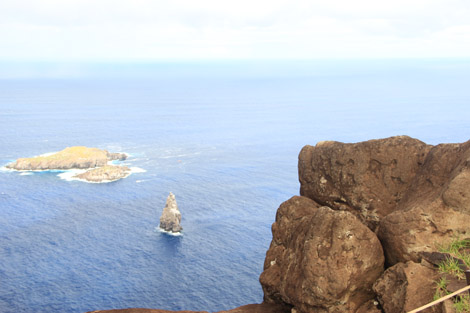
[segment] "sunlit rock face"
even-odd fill
[[[90,182],[108,182],[118,180],[127,177],[132,172],[127,166],[108,165],[108,162],[116,160],[121,161],[126,159],[127,155],[123,153],[111,153],[106,150],[95,148],[91,148],[83,146],[68,147],[61,151],[55,153],[29,158],[20,158],[6,166],[7,168],[22,171],[35,171],[58,170],[68,170],[72,169],[89,170],[73,177]]]
[[[170,193],[168,197],[160,219],[160,228],[168,232],[177,233],[181,232],[183,228],[180,224],[181,220],[181,214],[178,208],[174,194]]]
[[[109,160],[122,160],[126,159],[126,155],[121,153],[109,153],[108,151],[96,148],[92,148],[81,146],[75,146],[73,147],[68,147],[63,150],[53,154],[40,156],[29,158],[20,158],[14,162],[7,165],[7,168],[18,170],[42,170],[65,169],[86,169],[105,166]]]

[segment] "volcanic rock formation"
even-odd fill
[[[181,220],[181,214],[178,208],[175,198],[174,194],[170,192],[169,196],[167,197],[166,204],[163,210],[162,214],[160,218],[160,228],[164,230],[169,232],[176,233],[181,232],[183,228],[180,224]]]
[[[470,238],[470,143],[430,145],[406,136],[394,137],[357,143],[321,142],[314,146],[305,146],[299,154],[300,196],[294,196],[279,207],[272,228],[273,238],[265,260],[260,280],[264,293],[264,305],[270,305],[274,308],[291,308],[291,313],[403,313],[432,301],[438,275],[436,259],[443,258],[438,248],[458,238]],[[422,311],[426,313],[449,312],[447,303]],[[265,312],[262,306],[254,306],[255,313]],[[451,291],[466,283],[457,281]],[[168,199],[167,208],[175,201]],[[242,307],[231,311],[244,312]]]

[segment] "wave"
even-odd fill
[[[85,181],[74,176],[84,173],[88,170],[74,169],[69,169],[71,170],[67,170],[63,171],[57,175],[59,177],[64,180],[69,181]]]
[[[167,231],[164,230],[159,227],[155,227],[155,231],[157,231],[161,233],[164,233],[168,235],[178,237],[183,236],[183,233],[182,232],[176,233],[171,232]]]
[[[18,175],[25,176],[27,176],[35,174],[34,173],[30,171],[26,171],[28,172],[22,172]]]
[[[196,152],[192,153],[182,154],[171,155],[161,156],[157,158],[164,159],[176,158],[185,157],[190,157],[194,156],[199,155],[202,153],[200,152]]]
[[[137,180],[134,182],[139,183],[145,182],[150,180],[148,179],[145,179],[141,180]]]
[[[137,167],[130,167],[131,171],[132,174],[137,173],[143,173],[147,172],[147,170]]]
[[[59,152],[60,151],[55,151],[57,152],[50,152],[46,153],[36,156],[33,157],[47,157],[55,154]]]

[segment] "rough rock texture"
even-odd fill
[[[106,165],[109,160],[122,159],[126,158],[125,154],[110,154],[108,151],[95,148],[91,148],[80,146],[66,148],[63,150],[54,154],[45,156],[39,156],[31,158],[21,158],[12,163],[7,165],[7,168],[18,170],[39,170],[62,169],[85,169],[99,167]]]
[[[470,188],[470,141],[462,144],[442,144],[433,147],[427,155],[423,164],[413,180],[406,194],[398,205],[397,210],[382,219],[380,223],[378,234],[383,244],[388,264],[392,265],[398,262],[405,262],[409,260],[420,262],[420,253],[435,251],[439,245],[445,244],[457,237],[468,237],[470,233]]]
[[[326,207],[322,207],[308,198],[296,196],[282,204],[277,212],[276,221],[272,226],[273,240],[266,256],[263,272],[260,277],[266,303],[286,303],[291,305],[300,312],[354,312],[361,306],[375,296],[372,290],[372,285],[383,272],[384,257],[380,243],[374,233],[363,224],[351,213],[344,211],[336,211]]]
[[[351,211],[371,229],[377,232],[384,248],[387,264],[390,265],[411,260],[420,262],[420,252],[436,250],[437,245],[446,243],[456,236],[468,236],[470,232],[469,216],[470,212],[470,143],[456,144],[445,144],[430,146],[418,140],[405,136],[394,137],[351,144],[335,142],[320,142],[315,147],[305,146],[299,154],[299,179],[301,184],[300,193],[323,205],[327,205],[334,209]]]
[[[300,194],[310,198],[323,205],[331,206],[331,208],[352,211],[358,216],[373,224],[380,218],[394,211],[408,189],[431,147],[420,141],[406,136],[399,136],[389,138],[350,144],[331,141],[320,142],[315,146],[305,146],[301,151],[299,157],[299,178],[301,185]]]
[[[406,263],[399,263],[387,269],[374,285],[373,288],[376,293],[385,313],[396,313],[407,312],[433,301],[433,297],[435,288],[435,280],[437,276],[434,270],[417,263],[410,261]],[[423,313],[439,312],[439,306],[422,311]]]
[[[181,220],[181,214],[177,206],[174,194],[170,193],[168,197],[160,219],[160,226],[163,230],[175,233],[179,232],[183,229],[180,224]]]
[[[128,176],[131,171],[129,167],[123,166],[106,165],[102,167],[89,170],[84,173],[76,175],[75,177],[91,182],[106,182],[115,181]]]

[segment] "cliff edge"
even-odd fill
[[[272,228],[273,238],[267,253],[260,279],[264,294],[264,304],[251,306],[253,313],[269,312],[275,310],[297,313],[400,313],[409,311],[432,301],[439,275],[435,263],[429,262],[426,257],[437,252],[439,248],[457,238],[470,238],[470,143],[429,145],[405,135],[356,143],[320,142],[315,146],[305,146],[299,155],[300,196],[294,196],[279,206]],[[447,305],[439,305],[421,312],[450,313]],[[245,312],[246,306],[226,312]]]

